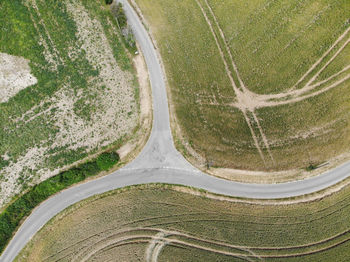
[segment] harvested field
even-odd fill
[[[17,257],[16,261],[328,261],[333,258],[337,261],[346,261],[350,259],[349,251],[350,245],[350,208],[349,204],[350,190],[349,186],[338,192],[319,200],[305,203],[288,205],[284,204],[253,204],[215,200],[186,193],[186,188],[158,185],[143,185],[107,193],[84,201],[69,208],[51,220],[31,241]]]
[[[200,167],[227,168],[261,171],[299,170],[315,166],[349,152],[350,148],[350,94],[349,90],[350,62],[350,5],[348,1],[315,0],[311,1],[287,0],[273,1],[269,0],[241,1],[187,0],[179,2],[152,0],[134,0],[134,4],[138,6],[143,15],[158,46],[167,74],[177,124],[180,131],[176,131],[180,150]]]
[[[116,23],[104,1],[69,0],[59,1],[30,0],[26,1],[13,1],[5,0],[0,5],[0,124],[0,208],[14,196],[28,187],[53,175],[90,155],[112,147],[116,149],[132,137],[140,126],[138,84],[131,58],[123,44]]]

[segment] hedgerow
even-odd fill
[[[69,170],[63,172],[42,182],[39,184],[32,187],[29,191],[18,198],[3,211],[0,216],[0,253],[2,252],[23,219],[29,215],[34,208],[49,197],[62,190],[72,185],[82,181],[89,177],[96,175],[102,171],[108,170],[119,161],[119,155],[113,151],[109,153],[103,153],[94,160],[87,162]]]

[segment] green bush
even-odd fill
[[[2,252],[22,220],[31,213],[32,209],[38,205],[43,201],[52,195],[72,185],[82,181],[87,177],[95,175],[101,171],[109,169],[119,161],[119,155],[114,152],[109,153],[103,153],[94,160],[80,165],[67,171],[62,172],[56,176],[50,178],[33,187],[26,193],[17,199],[4,210],[0,215],[0,253]]]
[[[306,168],[306,171],[311,171],[316,169],[317,167],[318,169],[318,165],[314,163],[310,163]]]
[[[109,5],[113,3],[113,0],[105,0],[105,2],[108,6]]]
[[[127,25],[127,19],[121,3],[117,4],[119,5],[113,6],[112,10],[112,14],[116,17],[120,30],[121,29],[125,28]]]
[[[119,160],[119,156],[117,153],[113,152],[109,153],[104,153],[99,156],[96,161],[98,168],[102,170],[107,170],[109,169],[116,164]]]

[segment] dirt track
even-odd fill
[[[233,90],[236,96],[236,101],[232,102],[231,106],[235,107],[241,110],[248,125],[256,147],[263,162],[267,165],[267,161],[260,145],[260,140],[264,144],[273,166],[277,165],[269,148],[269,142],[262,128],[256,115],[255,110],[259,108],[276,106],[298,102],[308,98],[316,96],[325,92],[339,85],[350,78],[350,73],[343,76],[335,82],[327,85],[328,82],[350,69],[350,65],[331,76],[328,79],[314,83],[317,78],[350,42],[350,26],[332,45],[308,70],[297,82],[295,85],[285,92],[277,94],[263,95],[254,93],[247,88],[242,80],[230,49],[225,36],[212,9],[207,0],[204,0],[206,7],[209,11],[208,15],[199,0],[195,0],[200,9],[206,21],[215,41],[224,64],[227,76],[230,80]],[[300,88],[295,88],[306,79],[309,75],[313,76]],[[214,28],[217,29],[224,45],[224,47],[221,46]],[[336,53],[328,60],[325,59],[329,53],[337,48]],[[317,72],[313,72],[322,62],[327,61]],[[237,86],[232,75],[236,76],[239,82],[239,86]],[[255,124],[260,133],[258,135],[254,130],[253,125]],[[348,39],[339,48],[338,45],[343,39]],[[226,60],[223,49],[229,56],[229,61]],[[229,69],[229,62],[232,66],[233,72]],[[214,24],[209,19],[209,15],[213,18]],[[320,89],[316,90],[319,86],[327,84]]]

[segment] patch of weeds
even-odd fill
[[[319,166],[320,165],[315,163],[311,163],[304,169],[307,171],[312,171],[318,168]]]
[[[128,25],[126,16],[121,3],[117,3],[119,4],[112,6],[111,10],[117,22],[118,27],[123,37],[124,43],[128,49],[131,54],[134,54],[137,50],[137,49],[134,36],[130,26]]]
[[[104,153],[99,156],[96,160],[96,162],[100,170],[108,170],[116,164],[120,159],[119,155],[115,152],[111,152],[109,153]]]

